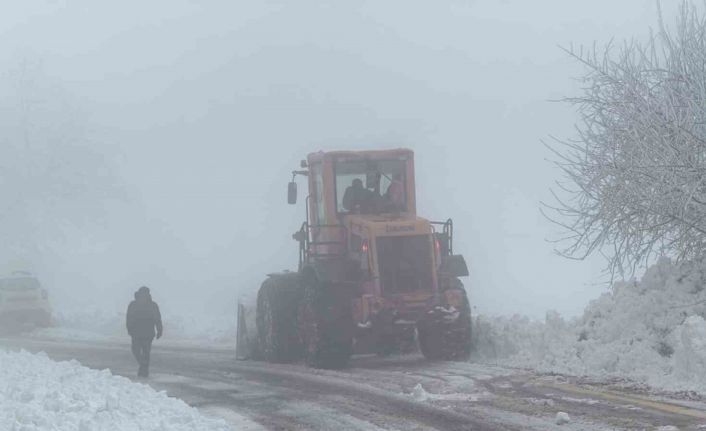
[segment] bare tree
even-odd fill
[[[553,191],[556,203],[543,205],[543,214],[563,227],[565,235],[557,239],[558,251],[565,256],[581,260],[598,251],[608,259],[607,269],[612,276],[632,275],[638,266],[648,264],[657,256],[666,255],[680,260],[704,257],[706,249],[706,19],[693,4],[683,1],[674,30],[663,25],[661,10],[659,31],[653,32],[647,42],[627,41],[618,47],[611,44],[604,49],[571,48],[566,51],[585,66],[582,96],[565,99],[576,106],[580,116],[575,140],[557,140],[549,147],[557,157],[556,162],[564,177]]]

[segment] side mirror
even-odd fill
[[[292,235],[292,238],[298,242],[305,242],[306,238],[306,234],[304,230],[299,230]]]
[[[293,181],[288,183],[288,204],[296,204],[297,200],[297,183]]]

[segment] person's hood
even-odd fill
[[[148,302],[152,300],[149,288],[143,286],[135,292],[134,296],[135,300],[141,300],[146,301]]]

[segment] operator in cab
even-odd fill
[[[365,188],[361,179],[355,178],[352,182],[351,186],[347,187],[342,202],[343,208],[350,212],[363,213],[369,211],[373,197],[373,192]]]
[[[404,185],[402,179],[402,175],[398,174],[394,174],[385,194],[385,197],[388,203],[392,205],[395,210],[403,210],[405,206],[404,191]]]

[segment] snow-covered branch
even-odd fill
[[[566,51],[587,68],[582,80],[583,95],[565,100],[578,108],[577,138],[570,140],[555,139],[551,147],[564,178],[555,194],[555,203],[545,205],[544,214],[568,232],[559,242],[559,252],[567,257],[582,258],[599,251],[608,258],[608,271],[613,275],[632,274],[638,265],[646,264],[658,255],[668,255],[681,259],[704,256],[706,238],[706,19],[693,5],[683,2],[675,30],[671,31],[664,26],[645,43],[629,40],[617,48],[611,45],[602,50],[596,49],[571,48]]]

